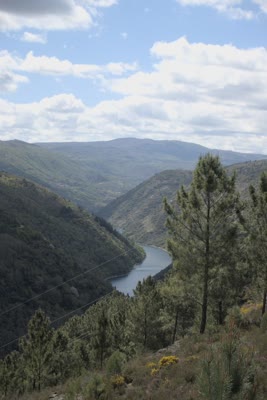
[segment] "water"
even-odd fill
[[[142,246],[146,253],[146,257],[142,263],[138,265],[126,276],[121,277],[117,278],[111,280],[112,285],[119,291],[125,294],[133,295],[133,289],[135,289],[138,282],[151,275],[153,276],[165,268],[171,263],[171,259],[168,253],[160,248],[156,248],[151,246]]]

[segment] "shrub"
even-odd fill
[[[107,362],[106,365],[106,369],[108,374],[112,375],[116,374],[120,374],[124,365],[126,362],[126,356],[122,353],[118,351],[115,351],[110,357]]]
[[[165,356],[161,358],[159,362],[159,366],[160,368],[163,367],[178,363],[178,357],[174,356]]]

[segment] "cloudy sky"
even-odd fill
[[[30,142],[43,141],[84,141],[107,140],[120,137],[133,137],[190,141],[211,147],[241,151],[267,153],[267,0],[0,0],[0,140],[18,139]]]

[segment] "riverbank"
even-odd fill
[[[143,262],[135,266],[127,275],[111,278],[109,280],[116,289],[124,294],[133,295],[133,290],[135,289],[138,282],[141,281],[149,276],[154,276],[167,267],[171,264],[171,258],[166,250],[155,246],[141,246],[146,253],[146,257]]]

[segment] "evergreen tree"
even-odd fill
[[[235,190],[235,176],[228,177],[218,158],[208,154],[200,158],[194,173],[193,181],[188,192],[183,186],[177,193],[177,208],[173,207],[165,200],[165,209],[168,215],[167,226],[171,237],[168,241],[168,247],[183,279],[197,275],[201,288],[201,316],[200,333],[204,333],[206,326],[209,295],[211,282],[216,280],[219,271],[234,268],[235,262],[235,252],[238,231],[236,214],[238,203],[238,197]],[[219,301],[223,302],[225,298],[220,298]],[[223,297],[227,296],[227,293],[222,293]]]
[[[164,330],[170,338],[169,341],[172,345],[176,340],[177,334],[184,336],[188,328],[192,326],[194,320],[196,308],[196,301],[193,295],[193,290],[192,283],[188,284],[187,282],[182,281],[176,271],[173,271],[160,285],[160,291],[163,301],[163,308],[161,318],[164,326]]]
[[[261,288],[262,292],[262,314],[264,314],[266,310],[267,288],[267,173],[263,173],[260,180],[260,184],[257,191],[252,185],[250,188],[250,196],[251,200],[250,205],[250,215],[249,228],[250,236],[249,234],[250,244],[250,260],[252,261],[256,274],[255,274],[257,282]]]
[[[129,328],[134,342],[143,348],[148,349],[154,349],[159,347],[163,342],[160,318],[160,310],[162,307],[162,302],[159,291],[153,278],[150,276],[141,282],[139,281],[135,290],[134,291],[134,299],[133,297],[129,313]]]
[[[69,364],[71,359],[71,355],[68,347],[69,339],[67,335],[61,330],[57,330],[53,335],[52,344],[52,358],[50,363],[49,361],[49,374],[51,383],[55,384],[62,383],[68,377],[70,370],[70,366]]]
[[[31,389],[40,391],[41,387],[45,380],[47,372],[52,355],[52,343],[53,331],[50,325],[50,321],[43,311],[38,309],[28,324],[28,329],[27,336],[20,341],[20,346],[22,353],[23,360],[25,364],[25,369],[29,383]]]

